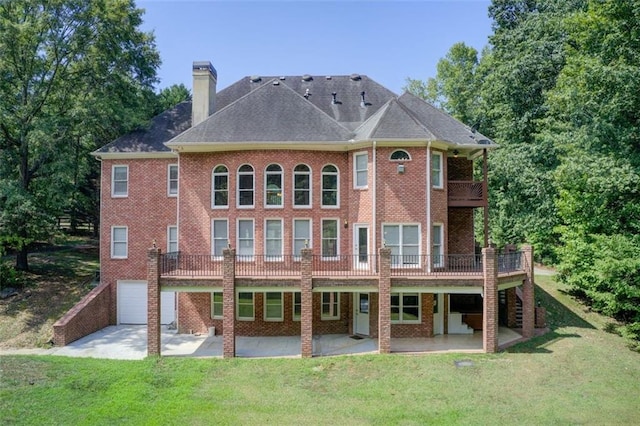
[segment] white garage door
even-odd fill
[[[118,324],[147,324],[147,281],[118,281],[117,300]],[[175,292],[161,292],[161,324],[169,324],[175,320]]]

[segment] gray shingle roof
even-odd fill
[[[417,120],[410,113],[397,99],[393,99],[386,104],[374,115],[362,124],[356,131],[355,140],[392,139],[412,139],[435,140],[434,135]]]

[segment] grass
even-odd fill
[[[227,424],[403,424],[637,424],[640,413],[640,354],[628,350],[622,338],[602,331],[608,320],[584,309],[548,277],[539,277],[537,297],[548,310],[549,333],[498,354],[466,355],[447,354],[422,356],[383,355],[297,359],[215,359],[169,358],[123,361],[66,358],[50,356],[0,356],[0,424],[81,424],[90,425],[133,424],[186,424],[190,425]],[[455,361],[469,360],[472,366],[456,367]]]

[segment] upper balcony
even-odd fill
[[[449,181],[447,185],[448,201],[448,205],[451,207],[485,207],[487,203],[486,190],[484,182],[480,181]]]

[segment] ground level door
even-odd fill
[[[354,314],[354,333],[367,336],[369,335],[369,293],[355,293]]]

